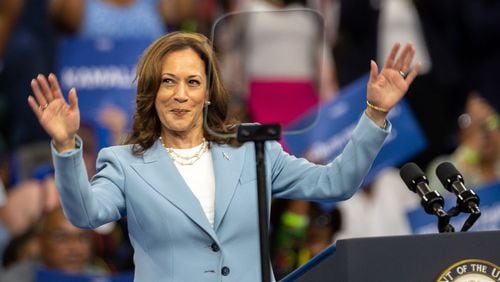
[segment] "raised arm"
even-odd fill
[[[64,98],[56,76],[53,74],[49,74],[48,79],[43,75],[39,74],[36,78],[31,81],[31,87],[35,96],[28,96],[28,102],[42,127],[52,139],[54,145],[58,152],[64,152],[75,148],[75,137],[80,125],[80,111],[79,111],[76,91],[73,87],[69,92],[67,103]]]
[[[412,63],[415,51],[411,43],[406,44],[399,56],[400,43],[395,43],[382,69],[379,74],[377,63],[372,60],[370,64],[370,76],[367,87],[367,105],[366,112],[367,116],[380,126],[383,126],[388,113],[405,95],[410,85],[417,75],[420,68],[420,62],[412,68]]]

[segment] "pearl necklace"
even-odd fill
[[[205,152],[207,152],[208,148],[208,142],[203,138],[200,148],[194,155],[188,156],[177,153],[174,149],[166,147],[160,135],[159,139],[162,145],[166,150],[169,154],[173,161],[181,165],[191,165],[198,161]]]

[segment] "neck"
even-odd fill
[[[161,135],[164,146],[169,148],[184,149],[191,148],[201,144],[203,142],[204,138],[203,133],[186,135],[178,134],[172,134],[162,133]]]

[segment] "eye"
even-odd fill
[[[173,84],[174,82],[174,80],[170,78],[163,78],[162,80],[162,84]]]
[[[195,79],[191,79],[188,81],[189,85],[196,86],[200,85],[201,84],[200,81],[199,81]]]

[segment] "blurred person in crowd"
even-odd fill
[[[273,267],[277,280],[282,278],[306,262],[332,244],[336,234],[340,229],[342,225],[340,211],[336,208],[327,207],[315,202],[309,202],[305,216],[301,217],[301,213],[291,213],[290,210],[286,210],[281,218],[283,220],[277,242],[280,244],[279,250],[273,258]],[[297,225],[302,225],[299,229]]]
[[[61,207],[56,207],[50,211],[44,216],[39,224],[39,229],[36,233],[36,237],[38,242],[40,251],[39,258],[33,259],[15,264],[6,269],[3,273],[0,273],[0,281],[36,282],[36,275],[37,269],[46,269],[59,271],[72,274],[103,274],[102,270],[92,265],[92,231],[78,228],[72,225],[65,217]]]
[[[22,181],[14,186],[7,189],[6,198],[0,207],[0,256],[4,256],[4,252],[7,252],[6,248],[8,248],[8,252],[7,256],[10,257],[9,261],[14,261],[23,257],[30,257],[37,254],[37,248],[31,248],[31,240],[33,233],[33,226],[42,218],[46,211],[53,209],[59,205],[58,193],[52,175],[47,174],[40,180],[34,179]]]
[[[127,216],[130,237],[134,248],[135,277],[136,281],[181,280],[191,281],[212,280],[220,281],[224,275],[239,281],[255,281],[260,277],[257,208],[255,160],[254,146],[250,143],[238,144],[234,138],[214,133],[234,134],[236,123],[227,116],[228,96],[222,83],[215,54],[208,39],[201,34],[176,32],[161,37],[148,47],[138,65],[136,103],[132,132],[125,145],[106,148],[100,151],[97,162],[97,172],[89,183],[81,153],[84,145],[77,135],[80,119],[76,89],[71,89],[66,103],[55,75],[38,75],[31,83],[34,94],[27,99],[41,125],[53,139],[51,143],[57,185],[65,213],[74,225],[84,228],[94,228],[111,221]],[[367,86],[367,106],[341,156],[325,166],[313,164],[285,153],[276,141],[266,144],[267,180],[270,196],[286,198],[343,200],[355,193],[391,129],[387,114],[404,95],[419,71],[420,64],[412,65],[414,50],[410,43],[405,46],[396,43],[380,71],[376,63],[371,61],[370,79]]]
[[[342,227],[342,219],[340,211],[338,208],[325,208],[317,203],[311,203],[311,206],[309,210],[309,214],[310,222],[307,231],[306,247],[301,251],[300,262],[302,264],[306,262],[332,244],[336,238],[336,235]]]
[[[463,176],[467,187],[476,187],[500,180],[500,118],[497,112],[487,100],[482,97],[477,93],[473,92],[469,96],[467,100],[465,111],[458,119],[458,126],[460,130],[458,133],[458,146],[451,154],[439,156],[429,164],[426,175],[429,177],[430,186],[436,189],[444,196],[448,193],[440,182],[436,175],[435,171],[438,165],[445,161],[453,163]]]
[[[59,30],[71,34],[76,34],[80,37],[87,38],[96,38],[105,37],[113,39],[136,39],[141,38],[154,39],[166,33],[169,26],[173,29],[181,28],[182,23],[193,16],[196,6],[197,1],[191,0],[186,1],[172,0],[112,0],[108,1],[100,0],[49,0],[49,12],[52,22],[56,25]]]
[[[24,4],[24,0],[5,0],[0,3],[0,73],[3,67],[3,60],[6,46],[9,40],[11,34],[13,30],[21,12]]]
[[[232,25],[231,38],[227,39],[222,38],[221,44],[230,43],[230,48],[220,46],[229,53],[221,55],[230,57],[224,61],[228,86],[242,96],[234,103],[242,103],[248,107],[248,117],[250,121],[263,123],[278,122],[286,126],[305,112],[317,106],[318,102],[327,100],[335,96],[337,88],[331,55],[327,50],[328,44],[324,35],[321,15],[308,8],[305,1],[290,0],[292,1],[249,1],[243,5],[237,13],[220,22],[220,27],[216,26],[216,32],[223,28],[226,20]],[[224,34],[215,34],[223,38]],[[285,100],[287,107],[282,107]],[[244,105],[237,108],[246,108]]]

